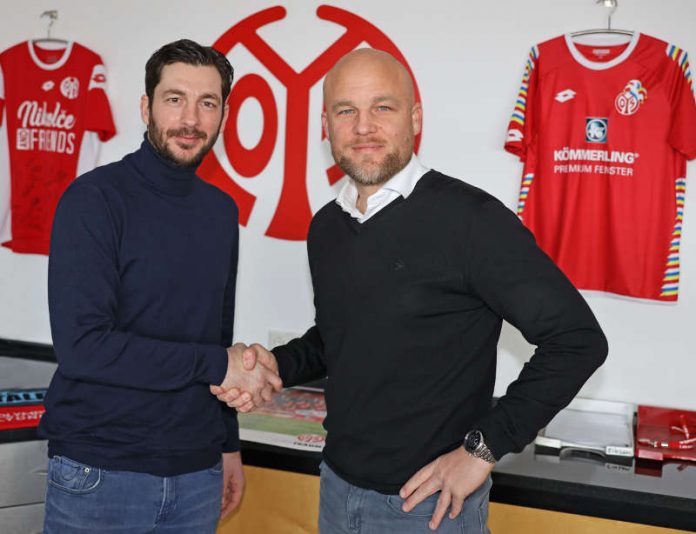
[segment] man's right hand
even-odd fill
[[[282,381],[278,375],[278,367],[274,356],[260,345],[255,344],[248,348],[242,342],[227,348],[228,358],[227,374],[220,386],[210,386],[211,393],[217,396],[219,400],[241,411],[249,411],[263,402],[270,400],[274,391],[279,392],[282,388]],[[257,361],[262,365],[256,365]]]
[[[232,387],[227,389],[213,386],[210,391],[221,401],[243,413],[251,411],[260,404],[257,397],[254,397],[253,392],[246,390],[242,387]],[[278,376],[278,365],[275,356],[260,344],[253,344],[242,351],[242,361],[243,365],[246,370],[251,370],[257,367],[263,367]],[[282,387],[282,380],[279,388],[268,386],[262,392],[261,398],[264,400],[270,400],[274,390],[279,392]]]

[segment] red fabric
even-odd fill
[[[583,65],[573,57],[563,35],[537,46],[531,55],[528,81],[524,80],[515,115],[509,125],[505,149],[516,155],[524,162],[523,179],[518,215],[534,234],[540,246],[560,267],[578,288],[604,291],[634,297],[669,301],[677,299],[679,276],[679,248],[686,160],[696,157],[696,106],[690,80],[691,71],[684,52],[677,48],[676,59],[669,55],[671,44],[641,34],[635,47],[623,61],[608,68],[595,70]],[[614,47],[601,45],[606,60],[616,59],[626,48],[625,44]],[[593,61],[591,46],[577,49]]]
[[[30,42],[23,42],[2,52],[0,58],[3,86],[0,90],[0,111],[4,106],[7,138],[0,141],[8,144],[11,199],[11,236],[2,244],[18,252],[47,254],[52,220],[58,200],[69,183],[76,177],[83,137],[86,131],[96,132],[103,142],[116,134],[109,103],[104,89],[106,80],[101,58],[95,53],[76,43],[72,43],[69,55],[62,65],[52,68],[63,60],[64,50],[44,50],[34,45],[35,57],[30,53]]]

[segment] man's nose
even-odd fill
[[[187,102],[182,109],[182,114],[181,119],[184,124],[188,126],[194,126],[198,125],[199,121],[199,113],[198,106],[194,103]]]
[[[355,133],[359,135],[366,135],[376,132],[377,126],[373,116],[368,112],[358,112],[355,120],[354,129]]]

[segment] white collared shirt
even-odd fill
[[[358,190],[354,182],[350,177],[346,182],[338,194],[336,201],[342,209],[359,222],[363,223],[400,196],[407,198],[412,192],[420,178],[430,170],[422,165],[418,157],[414,154],[407,165],[400,171],[386,182],[381,188],[367,199],[367,207],[364,214],[357,209]]]

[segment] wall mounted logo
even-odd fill
[[[621,115],[628,116],[635,114],[643,103],[647,100],[648,92],[639,80],[630,80],[623,89],[617,96],[615,100],[615,108]]]
[[[310,110],[310,90],[320,81],[339,58],[364,43],[374,48],[385,50],[400,60],[414,77],[407,61],[393,42],[373,24],[345,10],[323,4],[316,11],[319,25],[329,23],[343,27],[346,31],[298,73],[283,58],[293,55],[287,50],[274,50],[259,33],[262,28],[285,18],[286,8],[278,6],[263,10],[237,23],[223,34],[214,44],[215,48],[228,55],[237,47],[243,47],[260,63],[258,72],[244,75],[233,85],[229,101],[230,113],[223,135],[224,151],[236,176],[243,178],[255,178],[263,172],[277,151],[283,156],[283,181],[277,206],[264,235],[287,240],[305,240],[312,215],[309,200],[307,182],[307,163],[309,136],[309,121],[319,121],[320,110]],[[241,186],[234,176],[227,172],[215,152],[211,151],[197,170],[200,176],[230,194],[238,205],[240,223],[246,226],[258,198]],[[248,148],[241,143],[238,121],[240,109],[247,99],[253,99],[259,104],[263,118],[263,129],[255,146]],[[273,88],[279,82],[285,89],[286,110],[284,146],[277,147],[279,115]],[[312,40],[312,25],[307,25],[306,32],[295,41],[287,41],[287,47],[304,46]],[[334,184],[343,177],[343,173],[335,164],[324,170],[328,184]],[[415,83],[416,100],[420,101],[419,88]],[[415,147],[417,152],[421,140],[418,135]]]
[[[564,103],[574,98],[576,94],[576,92],[571,89],[566,89],[556,94],[555,99],[557,101],[561,103]]]
[[[588,117],[586,120],[586,141],[592,143],[607,143],[608,123],[608,118],[598,118]]]

